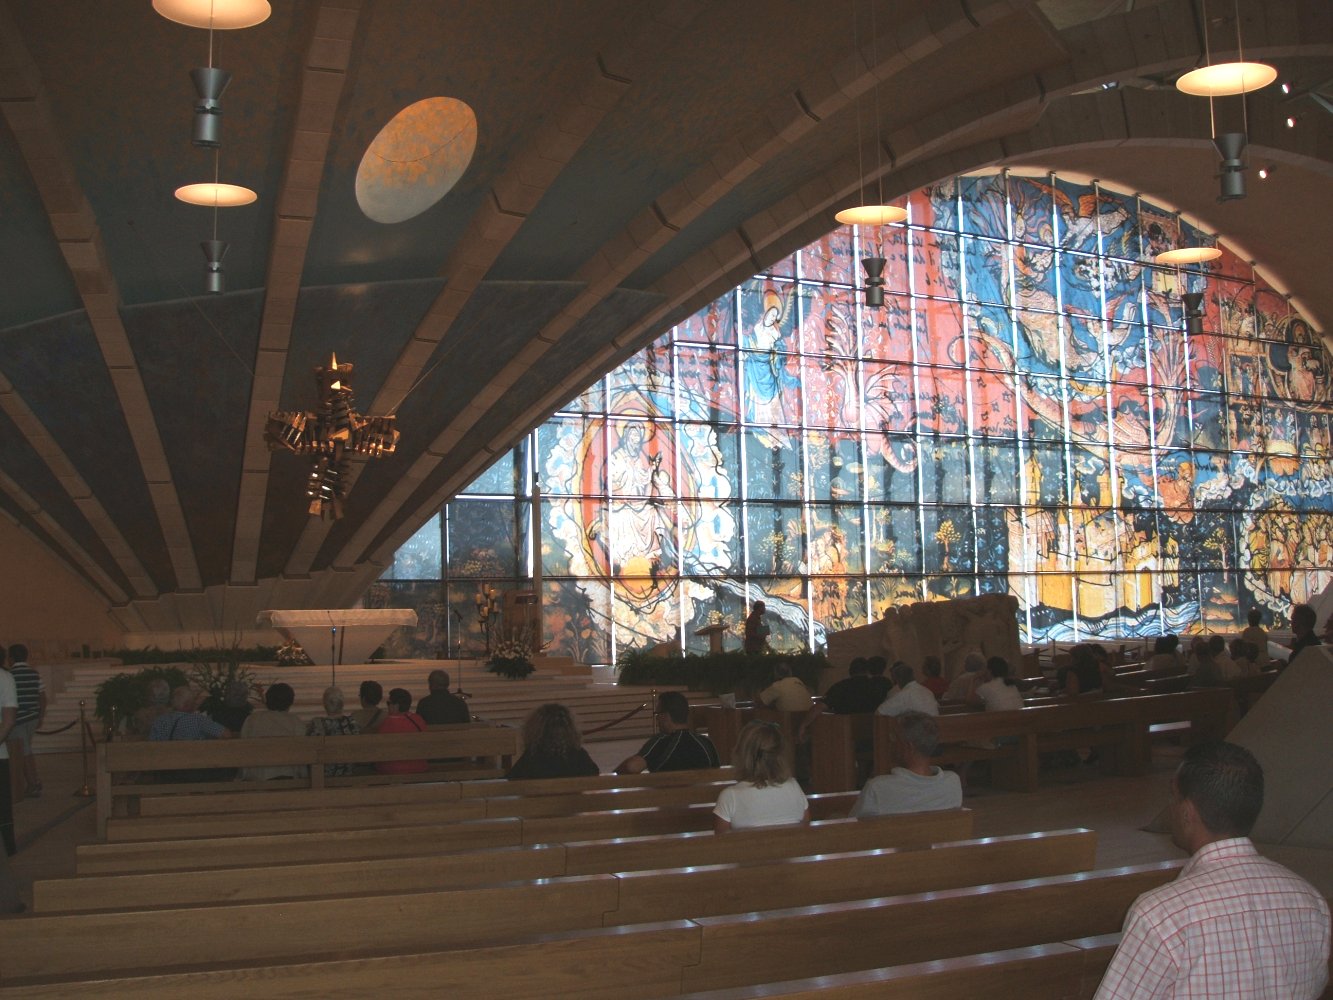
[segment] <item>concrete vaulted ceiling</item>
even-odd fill
[[[1205,106],[1174,91],[1172,79],[1202,62],[1202,10],[1190,1],[850,0],[830,7],[801,0],[593,0],[556,4],[454,0],[274,0],[272,19],[256,28],[216,34],[216,63],[236,75],[225,96],[220,176],[257,190],[256,204],[220,213],[228,292],[205,297],[199,241],[211,235],[211,213],[173,200],[177,185],[212,178],[212,154],[190,146],[191,68],[207,63],[208,33],[162,20],[147,1],[0,0],[0,510],[81,577],[128,633],[248,627],[259,608],[340,606],[355,602],[395,550],[447,499],[564,400],[713,297],[834,227],[833,212],[858,200],[859,163],[880,163],[888,198],[959,172],[1012,163],[1081,172],[1175,203],[1254,256],[1321,329],[1333,329],[1333,282],[1327,281],[1333,130],[1327,97],[1333,74],[1333,7],[1324,0],[1242,2],[1245,54],[1275,62],[1296,93],[1267,89],[1249,99],[1252,160],[1277,164],[1274,178],[1245,201],[1217,205]],[[261,432],[270,409],[308,409],[316,399],[312,367],[333,352],[357,365],[352,381],[362,412],[397,412],[404,436],[395,456],[357,465],[345,519],[325,523],[304,513],[305,461],[266,449]],[[370,142],[403,107],[432,96],[460,99],[476,112],[476,153],[454,188],[420,215],[387,225],[365,217],[356,198],[357,167]],[[1209,22],[1215,52],[1227,53],[1235,31],[1229,10]]]

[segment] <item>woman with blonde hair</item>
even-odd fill
[[[741,729],[731,761],[739,781],[721,792],[714,809],[714,831],[722,833],[737,829],[794,824],[808,822],[810,817],[806,798],[793,774],[792,749],[781,728],[774,723],[755,720]]]
[[[582,746],[581,735],[573,714],[567,707],[557,703],[547,703],[534,710],[525,721],[523,728],[524,750],[506,776],[509,780],[597,775],[600,769]]]

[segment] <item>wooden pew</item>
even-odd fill
[[[929,960],[954,958],[978,948],[991,951],[1050,943],[1064,933],[1111,933],[1136,895],[1173,877],[1180,863],[1164,864],[721,917],[703,917],[677,924],[629,924],[621,933],[632,936],[694,925],[699,933],[697,954],[687,954],[668,993],[842,973],[903,962],[904,956]],[[31,918],[15,939],[0,939],[4,984],[24,987],[30,997],[41,979],[97,977],[106,995],[163,995],[150,978],[117,983],[113,977],[141,972],[130,963],[141,955],[176,963],[169,982],[183,995],[210,996],[217,973],[188,974],[192,944],[176,954],[160,942],[131,939],[130,923],[149,929],[160,914],[143,912]],[[312,963],[300,953],[301,940],[264,941],[239,919],[223,940],[243,940],[306,965],[273,964],[264,970],[259,991],[270,997],[302,995],[352,996],[350,989],[371,987],[355,962]],[[469,890],[474,900],[543,888],[552,902],[567,893],[576,906],[604,890],[605,877],[584,882],[577,897],[565,881]],[[510,977],[539,966],[553,938],[514,942],[492,951],[491,962],[503,961]],[[408,932],[413,941],[433,933],[446,942],[473,940],[481,933],[513,934],[512,930],[484,931],[489,913],[472,928],[444,921]],[[21,950],[62,931],[74,936],[70,954],[46,965],[22,957]],[[346,920],[346,906],[336,908],[340,922],[325,932],[335,940],[354,940],[353,948],[367,948],[365,924]],[[313,990],[309,977],[331,971],[321,965],[337,965],[343,992]],[[463,995],[496,995],[496,979],[486,974],[461,987]],[[285,904],[292,918],[313,918],[334,902]],[[590,964],[583,995],[611,995],[602,986],[602,969]],[[468,964],[467,948],[434,945],[433,952]],[[119,918],[115,936],[134,942],[119,951],[106,943],[107,926]],[[641,960],[656,964],[662,960],[645,937],[638,941]],[[553,939],[568,942],[575,936],[602,940],[607,932],[599,928]],[[440,914],[439,901],[428,892],[409,906],[438,904],[428,912]],[[501,919],[522,922],[528,919],[492,904]],[[413,961],[402,957],[392,976],[405,976]],[[229,961],[254,975],[253,963],[234,956]],[[355,959],[358,953],[330,949],[325,953]],[[405,944],[395,950],[409,957],[415,949]],[[82,995],[64,981],[65,996]],[[546,995],[561,995],[560,986],[548,986]],[[566,920],[567,911],[547,919]],[[310,925],[293,919],[291,928]],[[476,948],[492,950],[482,939]],[[529,995],[519,989],[505,995]]]
[[[555,779],[530,779],[511,781],[491,779],[449,780],[436,775],[433,781],[408,784],[390,783],[392,776],[372,776],[382,778],[384,783],[318,789],[281,787],[281,783],[265,783],[239,791],[211,791],[199,794],[151,794],[154,786],[146,786],[139,795],[138,816],[171,816],[298,809],[442,801],[447,799],[561,795],[582,791],[608,791],[627,788],[660,788],[735,780],[731,768],[723,768],[624,775],[609,774]]]
[[[604,862],[616,864],[602,871],[633,871],[665,865],[757,863],[808,854],[823,856],[869,851],[918,851],[939,843],[980,847],[979,858],[993,851],[1012,852],[1031,849],[1028,840],[1039,840],[1070,871],[1089,866],[1081,853],[1093,850],[1088,831],[1072,831],[970,842],[971,814],[961,811],[861,822],[835,821],[804,827],[735,832],[724,837],[701,834],[593,842],[497,848],[406,857],[390,865],[372,866],[361,860],[94,876],[34,881],[34,910],[43,913],[200,905],[446,888],[593,873],[591,866]],[[957,841],[948,838],[951,831],[965,831]]]
[[[375,868],[356,860],[262,868],[227,868],[196,872],[167,872],[38,880],[33,883],[33,909],[40,913],[83,912],[165,907],[359,896],[424,888],[445,889],[568,875],[564,844],[541,845],[406,858],[403,863]],[[858,863],[873,863],[873,883],[878,892],[913,892],[929,885],[975,884],[997,871],[1035,877],[1092,869],[1097,836],[1086,828],[976,840],[960,840],[843,852],[822,852],[799,859],[826,864],[813,889],[800,895],[813,904],[838,898],[836,872],[847,876]],[[710,908],[723,899],[727,868],[744,867],[750,874],[761,865],[773,865],[773,876],[796,877],[813,875],[809,864],[786,866],[786,856],[756,861],[741,851],[732,851],[732,860],[692,868],[717,882],[709,890]],[[626,913],[643,884],[621,890],[620,911]],[[795,891],[786,881],[773,884],[771,891]],[[638,912],[620,923],[641,921]],[[924,860],[921,851],[939,852]],[[747,890],[740,907],[753,897]]]
[[[386,983],[399,981],[440,996],[540,1000],[562,997],[596,1000],[638,1000],[679,994],[682,968],[699,960],[699,927],[684,920],[671,923],[532,936],[498,946],[316,962],[274,964],[237,969],[219,963],[199,971],[161,974],[146,969],[129,976],[78,981],[67,977],[43,985],[35,983],[0,988],[2,1000],[223,1000],[259,995],[268,1000],[359,1000],[382,993]]]
[[[1047,838],[1013,838],[909,852],[877,851],[766,862],[552,879],[465,888],[186,908],[80,913],[34,917],[0,940],[0,978],[109,972],[151,964],[159,967],[197,965],[213,960],[222,941],[231,961],[243,964],[288,956],[308,958],[391,946],[403,951],[465,946],[518,934],[652,922],[706,914],[727,914],[767,908],[864,899],[869,891],[886,895],[938,887],[972,886],[992,881],[998,864],[1013,863],[1013,877],[1032,878],[1091,868],[1096,838],[1086,830]],[[161,943],[183,926],[190,929],[164,951]],[[346,920],[348,906],[354,907],[359,919]]]
[[[1203,689],[1180,694],[1150,695],[1050,704],[1004,712],[973,712],[939,716],[941,752],[934,760],[943,764],[980,759],[992,760],[992,781],[999,787],[1027,791],[1036,789],[1040,753],[1083,746],[1107,747],[1107,764],[1119,774],[1144,773],[1151,757],[1150,727],[1157,723],[1188,719],[1198,739],[1224,736],[1235,703],[1230,693],[1222,689]],[[875,716],[875,774],[887,773],[897,762],[896,723],[891,717]]]
[[[323,765],[453,757],[497,757],[508,763],[517,751],[517,731],[508,728],[472,723],[433,727],[422,733],[344,737],[317,736],[240,740],[105,743],[98,746],[96,783],[98,836],[105,836],[106,822],[117,808],[117,801],[172,792],[215,793],[235,790],[251,782],[200,782],[140,783],[127,780],[136,775],[209,768],[235,768],[282,765],[307,767],[309,789],[323,789],[327,783],[350,783],[356,778],[325,778]],[[437,780],[449,770],[411,775],[375,776],[387,780]],[[294,783],[282,782],[286,791]]]
[[[692,719],[696,719],[699,728],[705,730],[717,751],[720,762],[724,765],[730,765],[735,744],[741,728],[754,717],[755,707],[730,708],[720,705],[697,706],[692,712]]]
[[[886,847],[924,847],[934,843],[971,838],[974,818],[970,810],[961,809],[874,818],[870,820],[831,820],[796,826],[734,831],[722,836],[700,832],[661,837],[622,838],[566,844],[566,870],[569,875],[763,860],[820,853],[832,853]]]
[[[432,803],[427,796],[416,802],[377,804],[349,800],[336,806],[272,811],[238,811],[227,814],[110,818],[107,830],[107,842],[284,832],[302,832],[425,824],[483,818],[557,816],[585,812],[716,802],[719,792],[731,782],[709,784],[597,790],[566,795],[506,796],[458,799],[456,786],[446,789],[446,800]],[[407,786],[414,789],[433,786]]]
[[[853,790],[860,787],[857,745],[869,743],[873,738],[873,713],[844,715],[826,713],[819,716],[809,729],[811,760],[811,789],[816,792],[831,792]]]
[[[682,990],[688,992],[841,973],[1060,941],[1072,937],[1111,933],[1119,928],[1129,907],[1139,894],[1173,879],[1184,862],[1164,863],[959,889],[765,912],[760,920],[753,914],[698,918],[693,921],[702,928],[702,961],[683,970]]]
[[[996,1000],[1067,1000],[1092,996],[1119,938],[1118,934],[1093,939],[1027,947],[821,977],[689,994],[692,1000],[756,1000],[778,996],[790,1000],[872,1000],[972,1000],[980,996]],[[1097,946],[1080,946],[1087,941],[1102,942]]]

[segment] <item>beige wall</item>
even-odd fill
[[[0,641],[7,645],[19,641],[31,646],[33,662],[62,658],[79,651],[84,643],[96,648],[119,647],[121,632],[109,616],[107,603],[80,577],[7,518],[0,517],[0,556],[3,560],[3,569],[0,573]]]

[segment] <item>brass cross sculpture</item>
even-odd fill
[[[339,364],[335,353],[329,366],[315,366],[314,371],[319,392],[319,404],[315,412],[295,411],[274,411],[269,414],[264,435],[271,451],[284,448],[301,455],[313,456],[314,463],[307,485],[310,515],[336,520],[342,516],[342,505],[348,491],[349,455],[356,454],[372,458],[394,453],[399,437],[395,416],[365,416],[355,412],[352,388],[347,384],[354,367],[351,363]]]

